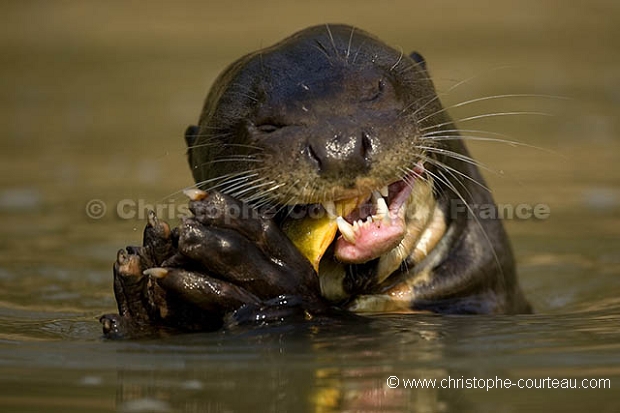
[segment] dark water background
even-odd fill
[[[9,412],[383,411],[460,412],[583,411],[620,412],[620,227],[620,2],[524,1],[517,4],[456,1],[180,2],[3,1],[0,5],[0,260],[0,411]],[[546,220],[507,220],[523,287],[538,313],[534,315],[510,317],[385,316],[360,323],[302,326],[183,336],[139,342],[105,342],[95,317],[114,310],[111,265],[118,248],[139,242],[144,223],[131,203],[167,205],[163,217],[186,201],[176,191],[191,184],[182,135],[186,125],[196,122],[204,96],[217,73],[242,54],[268,45],[305,26],[326,22],[343,22],[360,26],[406,52],[417,50],[425,55],[445,107],[481,97],[514,94],[552,95],[569,99],[516,97],[490,100],[449,109],[455,119],[506,111],[545,112],[553,116],[500,116],[460,122],[460,128],[492,131],[541,149],[488,142],[471,142],[472,152],[490,169],[484,172],[499,204],[546,204],[552,213]],[[421,389],[387,388],[388,376],[401,378],[535,378],[610,379],[611,389]],[[88,217],[86,206],[93,199],[104,201],[108,211],[99,220]]]

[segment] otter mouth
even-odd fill
[[[407,202],[410,198],[413,188],[413,182],[424,172],[424,167],[420,163],[415,170],[403,179],[386,186],[379,191],[372,191],[371,195],[351,213],[344,217],[336,216],[336,222],[340,234],[336,239],[334,250],[334,255],[340,262],[357,264],[367,262],[383,255],[400,244],[406,233],[406,224]],[[330,215],[334,216],[332,205],[322,204]]]
[[[420,161],[407,176],[371,192],[354,198],[325,201],[319,205],[315,204],[306,207],[318,207],[319,214],[285,222],[283,229],[300,250],[311,262],[317,270],[321,259],[329,248],[333,246],[333,254],[337,261],[347,264],[361,264],[383,256],[399,246],[407,234],[408,229],[407,222],[408,207],[412,200],[412,194],[415,183],[426,170]]]

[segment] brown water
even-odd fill
[[[484,2],[254,2],[193,3],[44,1],[0,3],[0,217],[0,410],[4,412],[55,412],[356,411],[403,410],[427,412],[620,411],[620,350],[620,6],[614,2],[519,2],[518,7]],[[460,122],[461,128],[490,130],[542,149],[488,142],[471,142],[474,155],[490,169],[485,172],[499,204],[547,204],[551,212],[547,220],[507,220],[524,289],[537,311],[536,315],[505,317],[388,316],[360,323],[319,326],[296,326],[223,333],[189,335],[149,341],[103,342],[96,316],[114,310],[111,267],[117,248],[140,241],[144,220],[118,217],[136,211],[127,202],[160,203],[172,210],[185,201],[176,191],[192,183],[184,157],[183,128],[196,120],[206,91],[216,74],[241,54],[269,44],[307,25],[325,22],[343,22],[358,25],[407,52],[417,50],[424,53],[446,106],[485,96],[512,94],[552,95],[569,99],[517,97],[491,100],[449,110],[456,120],[491,112],[538,111],[554,116],[502,116]],[[404,389],[405,378],[496,378],[508,379],[610,379],[611,389]],[[108,212],[100,219],[88,218],[85,207],[93,199],[103,200]],[[388,388],[388,376],[400,377],[400,388]]]

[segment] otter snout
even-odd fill
[[[321,176],[328,177],[352,177],[366,174],[370,168],[372,155],[372,143],[370,134],[360,129],[359,125],[347,125],[343,122],[330,122],[326,128],[319,128],[309,136],[305,152],[310,162],[314,165]]]

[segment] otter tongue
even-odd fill
[[[327,213],[319,217],[306,216],[302,219],[293,219],[285,221],[283,225],[283,230],[305,257],[310,261],[317,272],[320,261],[325,252],[334,239],[338,230],[337,217],[346,216],[356,209],[365,199],[354,198],[336,202],[327,202],[323,205]]]

